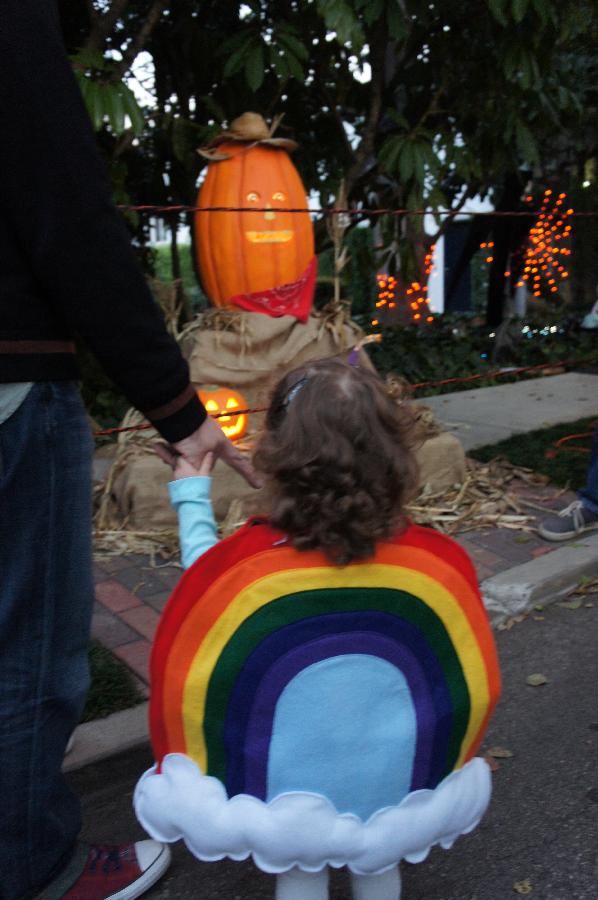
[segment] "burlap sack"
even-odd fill
[[[167,486],[172,477],[171,469],[154,454],[141,454],[130,459],[123,471],[116,477],[112,489],[112,496],[117,520],[124,522],[127,529],[134,531],[153,531],[177,527],[177,515],[169,500]],[[214,467],[211,497],[216,519],[219,523],[225,519],[232,501],[237,499],[245,502],[257,493],[242,477],[219,460]]]
[[[436,493],[464,482],[466,474],[465,452],[458,438],[453,434],[446,432],[440,432],[424,441],[416,451],[420,474],[420,489],[430,493]]]
[[[320,313],[312,313],[307,324],[301,324],[293,317],[272,318],[261,314],[232,310],[214,310],[192,325],[182,337],[183,351],[189,362],[192,381],[196,384],[217,384],[239,390],[250,407],[267,406],[271,389],[286,372],[309,360],[339,355],[354,347],[364,335],[358,326],[349,319],[343,307],[333,307]],[[145,442],[157,439],[155,432],[142,432],[135,437],[136,446],[133,453],[130,444],[110,488],[114,522],[124,522],[127,529],[149,531],[176,526],[176,515],[170,504],[167,491],[170,469],[146,448]],[[463,481],[465,477],[465,455],[458,438],[442,432],[428,407],[419,405],[416,409],[418,448],[416,452],[421,472],[421,485],[433,493]],[[217,521],[226,520],[233,503],[240,514],[251,514],[260,504],[255,491],[233,470],[218,461],[213,474],[212,499]],[[261,429],[263,415],[249,415],[249,434]],[[372,366],[367,354],[361,350],[360,364]],[[139,413],[127,419],[129,425],[142,419]]]
[[[216,384],[239,390],[251,408],[267,405],[271,390],[285,373],[307,361],[337,355],[355,346],[363,335],[358,326],[349,319],[344,308],[339,307],[312,314],[305,325],[290,316],[274,318],[257,313],[249,313],[238,310],[219,310],[204,316],[198,327],[191,327],[183,339],[183,351],[188,359],[192,381],[197,384]],[[262,420],[261,416],[250,416],[248,427],[249,433],[259,428]]]
[[[126,528],[136,531],[153,531],[176,526],[177,519],[168,497],[167,484],[171,477],[170,469],[156,456],[139,450],[139,454],[131,457],[114,481],[111,491],[116,521],[125,523]],[[450,433],[440,432],[425,439],[415,450],[420,470],[420,487],[430,493],[435,493],[464,482],[466,473],[464,450],[458,439]],[[259,510],[259,494],[245,482],[243,478],[219,460],[213,471],[212,500],[217,522],[223,522],[227,517],[233,503],[239,511],[238,516],[245,517]]]

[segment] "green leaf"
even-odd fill
[[[365,0],[365,2],[359,5],[363,8],[362,16],[367,25],[371,25],[379,19],[383,13],[384,7],[384,0]]]
[[[248,44],[244,44],[243,46],[231,54],[224,65],[222,75],[225,80],[242,68],[246,58],[246,53]]]
[[[404,137],[395,135],[386,140],[381,149],[379,155],[379,163],[382,169],[390,173],[394,173],[397,167],[398,161],[404,141]]]
[[[104,106],[102,98],[102,86],[97,82],[90,78],[83,76],[79,81],[86,106],[95,131],[99,131],[103,125],[104,115]]]
[[[515,126],[515,133],[517,149],[523,161],[534,164],[538,162],[539,157],[538,150],[535,140],[530,130],[521,120],[517,120]]]
[[[354,50],[360,50],[365,41],[364,33],[358,17],[355,12],[345,0],[317,0],[318,13],[323,17],[327,29],[336,33],[336,37],[339,44],[351,44]]]
[[[542,21],[542,25],[547,23],[549,16],[549,11],[546,4],[545,0],[532,0],[534,8],[536,12]]]
[[[516,22],[518,23],[522,21],[526,13],[528,8],[529,0],[512,0],[512,6],[513,16]]]
[[[415,168],[414,145],[410,142],[404,142],[400,155],[399,162],[399,174],[402,182],[404,183],[410,180],[414,174]]]
[[[71,62],[76,69],[94,69],[103,70],[107,62],[101,52],[85,48],[80,48],[75,55],[70,56]]]
[[[508,24],[504,11],[505,0],[488,0],[488,6],[495,19],[504,27]]]
[[[503,55],[503,69],[508,80],[515,80],[521,71],[523,51],[521,47],[515,44],[510,43]]]
[[[145,127],[145,120],[144,115],[132,91],[126,84],[121,84],[121,91],[125,112],[131,122],[131,127],[135,135],[141,134]]]
[[[304,70],[300,63],[293,53],[287,52],[285,55],[288,67],[291,74],[297,81],[302,82],[304,78]]]
[[[237,50],[248,46],[256,40],[256,33],[252,28],[250,32],[246,29],[244,29],[235,34],[223,43],[217,51],[217,55],[221,56],[225,56]]]
[[[103,96],[105,112],[108,118],[111,129],[115,135],[121,135],[125,129],[125,109],[122,95],[119,90],[120,85],[103,85]]]
[[[389,36],[396,40],[403,40],[407,35],[409,31],[409,24],[404,15],[401,5],[397,0],[389,4],[387,11],[387,21]]]
[[[417,142],[412,145],[414,176],[419,185],[423,187],[425,179],[426,169],[427,145]]]
[[[286,31],[279,31],[277,35],[278,41],[291,51],[297,59],[307,63],[310,57],[309,52],[302,42]]]
[[[408,131],[410,126],[405,117],[400,114],[394,109],[386,109],[386,115],[396,123],[399,127],[405,131]]]
[[[274,67],[277,77],[281,80],[288,78],[290,74],[290,69],[287,60],[288,58],[286,54],[282,53],[275,47],[272,44],[269,48],[270,63]]]
[[[252,49],[245,62],[245,75],[248,85],[252,91],[257,91],[263,82],[265,72],[264,67],[264,57],[262,44],[260,44]]]

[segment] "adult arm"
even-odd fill
[[[114,204],[89,120],[64,48],[55,5],[49,0],[3,0],[0,23],[0,172],[3,215],[7,216],[36,282],[39,293],[64,323],[88,344],[104,368],[134,406],[143,412],[169,442],[193,439],[195,452],[202,443],[197,434],[207,416],[189,380],[188,368],[175,341],[169,335],[130,246],[130,237]]]

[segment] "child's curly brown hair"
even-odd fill
[[[275,388],[266,420],[266,428],[254,454],[255,467],[267,476],[271,524],[287,533],[297,550],[320,548],[334,563],[341,565],[373,555],[377,542],[389,537],[405,524],[404,505],[417,487],[417,465],[411,448],[413,419],[407,408],[394,399],[383,381],[373,372],[347,364],[338,359],[325,359],[304,365],[287,374]]]

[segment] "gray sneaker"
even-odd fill
[[[563,541],[577,536],[585,532],[598,529],[598,515],[585,506],[582,500],[575,500],[559,513],[549,516],[539,524],[538,531],[541,537],[550,541]]]

